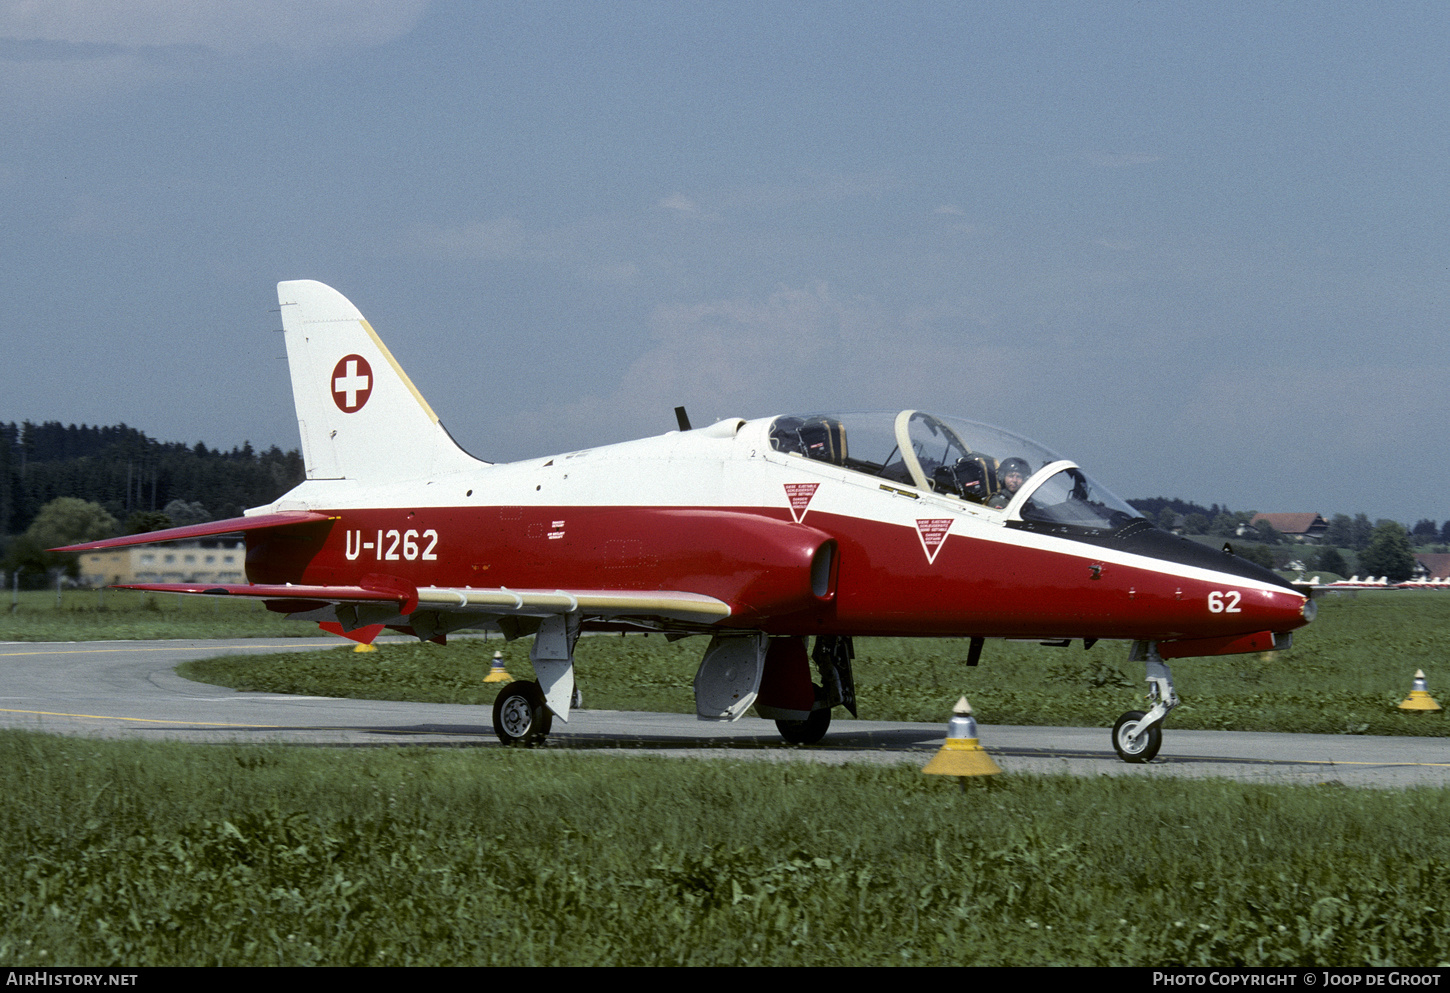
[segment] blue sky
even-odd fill
[[[0,2],[0,331],[5,371],[0,420],[127,423],[165,441],[297,446],[274,294],[277,280],[314,277],[338,288],[366,314],[452,432],[475,455],[505,461],[667,431],[682,403],[696,422],[794,411],[923,408],[1004,425],[1076,459],[1122,497],[1166,495],[1246,509],[1449,519],[1450,344],[1443,330],[1450,307],[1450,9],[1439,3],[442,3],[419,0]]]

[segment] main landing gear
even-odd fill
[[[493,728],[502,744],[528,746],[542,744],[549,734],[555,716],[567,723],[576,688],[573,672],[573,653],[579,635],[580,617],[578,612],[546,616],[539,622],[530,651],[530,660],[538,681],[517,681],[509,684],[496,696],[493,708]]]
[[[1173,688],[1171,672],[1159,655],[1156,642],[1135,642],[1128,661],[1144,661],[1146,669],[1146,678],[1150,685],[1148,697],[1153,704],[1149,712],[1131,711],[1122,714],[1115,724],[1112,733],[1113,745],[1121,760],[1131,763],[1148,763],[1158,754],[1162,739],[1162,724],[1167,715],[1180,702]]]
[[[830,727],[833,708],[838,705],[845,706],[852,715],[856,716],[856,702],[852,669],[854,646],[850,636],[817,636],[811,655],[821,679],[821,684],[812,683],[814,706],[804,719],[775,719],[778,732],[787,743],[802,745],[814,745],[821,741]],[[774,716],[767,707],[757,702],[757,712],[765,716]]]
[[[544,695],[538,683],[531,681],[516,681],[503,688],[493,703],[493,727],[501,742],[506,745],[531,746],[542,743],[551,731],[553,716],[546,703]]]
[[[831,721],[831,706],[826,700],[826,691],[821,685],[813,685],[816,702],[816,708],[810,711],[809,716],[803,720],[793,720],[779,719],[775,721],[779,733],[785,741],[792,744],[813,745],[822,740],[829,728]]]

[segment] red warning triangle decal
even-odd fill
[[[803,520],[808,506],[819,485],[818,483],[785,483],[784,485],[792,516],[795,522],[799,523]]]
[[[918,535],[929,563],[933,563],[950,530],[953,519],[917,519],[916,523]]]

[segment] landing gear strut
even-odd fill
[[[1146,678],[1150,685],[1148,696],[1153,705],[1147,713],[1140,711],[1129,711],[1120,716],[1113,728],[1112,738],[1114,749],[1123,761],[1131,763],[1148,763],[1155,757],[1161,747],[1162,735],[1161,725],[1168,714],[1180,702],[1173,688],[1171,672],[1159,655],[1156,642],[1135,642],[1128,661],[1144,661],[1146,669]]]

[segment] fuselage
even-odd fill
[[[372,582],[514,590],[670,590],[704,594],[732,606],[724,625],[788,634],[1120,639],[1195,642],[1292,631],[1313,616],[1305,596],[1265,569],[1159,531],[1140,518],[1117,527],[1086,528],[1033,521],[1026,496],[997,509],[889,475],[781,450],[770,419],[721,421],[712,427],[508,464],[479,464],[423,481],[362,488],[348,480],[310,479],[263,511],[307,509],[335,518],[325,526],[249,536],[248,573],[251,582],[338,585]],[[1041,488],[1057,463],[1032,478]]]

